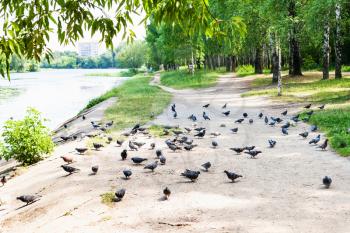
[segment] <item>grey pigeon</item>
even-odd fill
[[[140,164],[145,161],[147,160],[147,158],[135,157],[131,158],[131,160],[136,164]]]
[[[133,142],[129,141],[129,146],[130,150],[134,151],[134,150],[138,151],[138,149],[134,144]]]
[[[89,148],[75,148],[76,151],[80,154],[81,154],[85,153],[88,149]]]
[[[237,133],[238,132],[238,128],[233,128],[230,130],[234,133]]]
[[[207,172],[208,170],[211,166],[211,163],[209,162],[207,162],[201,165]]]
[[[267,123],[268,125],[269,120],[267,116],[265,116],[264,120],[266,125]]]
[[[254,120],[253,122],[253,119],[249,119],[249,123],[252,124],[253,124]]]
[[[304,138],[304,139],[308,137],[309,133],[306,131],[304,132],[299,134],[300,136]]]
[[[269,142],[270,148],[274,148],[277,142],[274,140],[269,139],[268,142]]]
[[[236,152],[237,154],[241,154],[244,150],[244,148],[230,148],[230,150],[232,150]]]
[[[93,174],[96,174],[98,172],[99,166],[97,165],[93,166],[92,165],[92,169],[91,167]]]
[[[60,166],[64,169],[63,170],[70,174],[75,173],[81,170],[76,168],[75,168],[71,166],[66,165],[62,165]]]
[[[189,179],[193,182],[196,180],[197,180],[198,177],[200,173],[199,171],[191,171],[193,170],[186,169],[185,172],[181,173],[181,176],[183,176]]]
[[[124,142],[124,140],[118,140],[116,141],[118,146],[122,146],[122,145]]]
[[[143,142],[138,142],[134,141],[133,144],[140,148],[144,145],[146,144]]]
[[[250,150],[252,151],[245,152],[245,153],[250,155],[252,159],[253,158],[254,158],[259,154],[263,152],[256,150]]]
[[[283,135],[288,135],[288,131],[287,128],[282,128],[282,131]]]
[[[123,173],[126,179],[130,179],[128,178],[132,175],[132,171],[128,169],[124,169],[126,170],[123,170]]]
[[[28,206],[31,202],[32,203],[36,201],[40,198],[40,196],[30,195],[23,195],[16,198],[16,199],[26,203]]]
[[[315,125],[311,125],[310,127],[310,131],[313,132],[317,131],[318,127]]]
[[[213,140],[212,143],[212,147],[215,149],[218,145],[218,143],[217,142]]]
[[[93,148],[94,146],[95,150],[99,150],[100,148],[104,147],[102,144],[98,143],[93,143]]]
[[[222,107],[222,109],[226,109],[227,105],[227,103],[225,103]]]
[[[119,189],[121,190],[117,190],[115,193],[116,199],[117,197],[116,201],[121,201],[125,195],[126,191],[125,189]]]
[[[226,170],[224,171],[229,179],[233,182],[235,182],[235,180],[243,176],[238,174],[237,174],[233,172],[230,172]]]
[[[330,186],[332,182],[332,179],[330,177],[326,176],[323,178],[323,184],[326,186],[324,187],[328,189]]]
[[[164,165],[166,164],[166,159],[162,154],[159,158],[161,164]]]
[[[317,135],[317,137],[313,138],[310,142],[309,140],[309,144],[316,144],[320,141],[321,137],[321,135]]]
[[[209,116],[205,113],[207,112],[203,112],[203,119],[206,120],[210,120]]]
[[[144,167],[144,169],[148,169],[152,171],[152,172],[156,169],[158,165],[158,161],[156,161],[154,162],[149,164]]]

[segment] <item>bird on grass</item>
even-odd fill
[[[166,200],[168,200],[171,194],[171,192],[169,188],[167,186],[163,191],[164,196]]]
[[[120,189],[115,192],[116,200],[117,202],[118,200],[118,202],[122,200],[125,195],[126,191],[125,189]]]
[[[98,165],[94,165],[96,166],[92,166],[91,171],[92,169],[92,174],[95,174],[93,175],[97,174],[99,167]]]
[[[304,139],[308,137],[309,133],[306,131],[304,132],[299,134],[300,136],[304,138]]]
[[[209,116],[205,113],[207,112],[203,112],[203,116],[204,120],[210,120]]]
[[[127,169],[123,170],[123,173],[125,177],[125,179],[130,179],[128,178],[132,175],[132,171],[130,169]]]
[[[0,181],[2,184],[2,186],[6,185],[4,184],[8,182],[7,181],[5,174],[4,177],[3,175]]]
[[[282,134],[284,135],[288,135],[288,129],[286,128],[282,128]]]
[[[204,107],[202,108],[208,108],[210,104],[206,104],[202,106]]]
[[[161,164],[164,165],[166,164],[166,156],[165,158],[162,154],[159,158]]]
[[[286,116],[288,112],[287,110],[286,110],[282,112],[281,115]]]
[[[129,141],[129,146],[130,150],[134,151],[134,150],[138,151],[137,145],[136,147],[133,142]]]
[[[274,148],[277,142],[274,140],[270,139],[268,140],[270,147],[270,148]]]
[[[263,113],[260,112],[258,115],[258,116],[260,120],[263,116]]]
[[[156,161],[154,162],[149,164],[144,167],[144,169],[148,169],[152,171],[152,172],[156,169],[158,165],[158,161]]]
[[[116,142],[119,147],[123,145],[122,144],[124,143],[124,140],[117,140]]]
[[[106,127],[111,127],[114,123],[113,119],[112,121],[106,123]]]
[[[237,127],[235,128],[229,129],[233,132],[231,133],[237,133],[238,132],[238,128]]]
[[[87,148],[75,148],[75,149],[79,154],[83,154],[89,149]]]
[[[205,136],[206,130],[204,130],[200,132],[197,134],[193,136],[197,137],[202,138]]]
[[[65,165],[61,165],[61,166],[63,169],[65,171],[70,174],[75,173],[80,171],[80,169],[72,167],[72,166]]]
[[[212,142],[212,146],[214,149],[217,148],[218,144],[217,142],[213,140]]]
[[[193,182],[196,181],[200,173],[200,171],[194,171],[187,169],[182,173],[181,172],[181,176],[183,176],[189,179]]]
[[[322,105],[318,107],[321,111],[322,110],[325,108],[325,104]]]
[[[62,156],[60,157],[64,160],[63,161],[69,164],[73,162],[73,158],[69,156]]]
[[[241,123],[245,120],[242,118],[240,119],[238,119],[234,122],[237,123]]]
[[[93,143],[93,146],[96,151],[97,151],[101,148],[104,147],[102,144],[98,143]]]
[[[237,179],[239,178],[244,176],[237,174],[233,172],[230,172],[226,170],[225,169],[224,174],[225,172],[228,178],[229,179],[234,183],[236,179]]]
[[[319,146],[317,147],[320,148],[323,150],[327,150],[326,149],[328,145],[328,139],[324,139],[326,140]]]
[[[326,176],[325,176],[322,181],[323,181],[323,185],[326,186],[324,187],[328,189],[330,186],[332,182],[332,179],[330,177]]]
[[[27,204],[25,205],[28,205],[36,201],[40,198],[40,196],[30,195],[23,195],[16,198],[16,199],[21,201],[25,203]]]
[[[310,142],[309,140],[309,144],[316,144],[320,141],[321,137],[321,135],[317,135],[317,137],[313,138]]]
[[[205,170],[207,172],[209,171],[207,170],[211,167],[211,163],[209,162],[207,162],[201,165]]]
[[[225,103],[222,107],[222,109],[226,109],[227,105],[227,103]]]
[[[313,110],[312,110],[308,112],[305,113],[310,117],[314,112]]]
[[[309,104],[303,107],[306,109],[310,109],[312,105],[311,104]]]
[[[253,158],[256,158],[257,155],[261,153],[262,153],[262,151],[254,150],[250,150],[252,151],[245,152],[245,153],[250,155],[252,159]]]
[[[131,160],[136,164],[141,164],[143,162],[149,160],[147,158],[135,157],[131,158]]]
[[[107,143],[110,144],[113,140],[114,139],[110,136],[108,136],[107,139]]]
[[[222,112],[223,115],[228,116],[230,115],[230,111],[225,111],[227,112]]]
[[[265,116],[264,120],[265,124],[268,124],[269,120],[267,116]]]
[[[244,150],[244,148],[230,148],[230,150],[232,150],[236,152],[237,154],[241,154]]]

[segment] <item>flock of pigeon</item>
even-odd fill
[[[197,127],[197,117],[193,114],[187,118],[194,123],[192,128],[184,128],[183,130],[177,127],[165,126],[163,130],[163,136],[174,134],[174,138],[165,139],[165,143],[170,150],[174,152],[182,150],[190,151],[197,146],[190,137],[191,131],[195,132],[193,135],[195,139],[200,139],[206,137],[206,128],[202,127]],[[300,119],[302,115],[300,114],[293,116],[288,120],[280,117],[266,116],[262,113],[258,113],[258,118],[264,121],[267,126],[275,127],[283,122],[285,122],[281,127],[281,133],[288,136],[288,130],[292,125],[297,123],[301,120],[307,122],[314,112],[311,108],[311,103],[303,107],[310,110],[304,114],[306,117]],[[166,158],[162,150],[156,148],[155,153],[158,159],[151,163],[146,164],[144,168],[152,172],[160,165],[166,165]],[[257,150],[255,146],[249,146],[229,148],[238,154],[245,153],[251,156],[254,160],[263,151]],[[60,156],[66,164],[61,166],[64,171],[70,175],[81,170],[72,166],[73,158],[69,156]],[[120,147],[124,145],[132,151],[138,151],[145,143],[131,140],[126,144],[125,140],[116,140],[116,144]],[[193,170],[187,169],[180,175],[194,183],[201,173],[199,170]],[[128,132],[123,133],[123,136],[133,136],[138,133],[145,134],[149,134],[147,128],[137,124]],[[40,199],[40,196],[32,195],[23,195],[16,198],[28,205]],[[224,172],[229,180],[233,182],[243,176],[232,171],[225,170]],[[253,119],[249,117],[247,113],[243,113],[241,118],[234,121],[238,125],[247,120],[251,124],[255,123]],[[123,188],[116,191],[114,201],[121,201],[126,194],[126,190]],[[139,157],[131,157],[132,162],[139,165],[148,160],[147,158]],[[325,188],[329,188],[333,180],[328,176],[324,176],[323,181]],[[131,169],[126,169],[122,171],[126,180],[130,179],[133,173]],[[165,186],[163,193],[166,201],[172,193],[169,188]],[[309,144],[318,144],[322,137],[318,135],[309,141]],[[231,114],[230,110],[226,110],[227,104],[221,107],[223,108],[222,117],[227,117]],[[128,156],[128,149],[123,149],[120,155],[122,160],[126,160]],[[210,169],[212,165],[209,161],[201,165],[206,173]],[[328,138],[317,147],[325,151],[328,144]],[[176,105],[172,103],[171,108],[174,118],[178,117]],[[99,165],[91,166],[92,175],[96,175],[99,169]],[[269,139],[267,144],[272,148],[276,147],[277,141]],[[100,143],[93,143],[94,150],[98,151],[104,146]],[[77,153],[82,154],[86,153],[89,148],[76,148]],[[203,110],[202,118],[206,121],[212,118]],[[309,130],[298,134],[305,139],[309,136]],[[102,127],[100,123],[91,122],[93,128],[97,129]],[[212,148],[218,148],[218,142],[212,139]],[[237,134],[239,130],[239,127],[229,129],[232,133]],[[310,127],[310,132],[316,132],[318,127],[314,125]],[[209,135],[214,138],[221,135],[217,132],[213,132]],[[113,121],[107,123],[103,130],[113,125]],[[151,143],[149,149],[154,150],[156,147],[155,143]],[[289,112],[286,110],[280,114],[285,118]],[[4,186],[6,182],[5,175],[0,181]],[[112,143],[114,138],[108,137],[108,143]],[[202,107],[205,109],[209,108],[210,104],[207,104]],[[321,105],[319,109],[324,109],[326,105]],[[220,127],[226,127],[223,123]],[[85,120],[85,115],[82,119]]]

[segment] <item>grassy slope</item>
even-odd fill
[[[111,97],[116,97],[119,99],[116,103],[106,110],[105,114],[107,119],[115,121],[114,130],[120,130],[131,126],[137,123],[145,123],[151,120],[151,113],[158,116],[170,102],[171,98],[170,94],[157,87],[148,85],[152,76],[144,76],[140,74],[124,82],[122,85],[111,90],[99,97],[90,101],[87,108],[91,107]]]
[[[161,74],[161,84],[165,86],[171,87],[177,89],[193,88],[194,89],[210,87],[215,85],[219,76],[219,73],[214,71],[209,71],[211,72],[200,70],[202,71],[196,71],[194,75],[191,74],[186,71],[188,70],[179,70],[181,71],[177,71],[165,72]]]
[[[126,71],[122,71],[111,73],[106,72],[104,73],[90,73],[85,75],[85,76],[104,77],[131,77],[137,74],[135,71],[131,70],[124,70]]]
[[[331,80],[320,80],[321,78],[319,74],[313,73],[306,73],[303,77],[291,78],[284,78],[283,81],[284,85],[283,90],[284,96],[280,97],[277,97],[277,91],[275,86],[271,86],[271,78],[259,78],[253,81],[252,86],[259,89],[254,89],[242,95],[243,96],[266,95],[282,101],[291,102],[310,102],[315,104],[328,103],[326,110],[317,112],[311,117],[310,122],[319,126],[321,130],[325,132],[330,140],[331,146],[340,154],[344,156],[350,156],[350,134],[346,132],[350,126],[350,78],[346,77],[341,80],[329,79]]]

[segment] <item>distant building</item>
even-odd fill
[[[79,56],[85,57],[89,57],[98,56],[98,43],[96,42],[83,42],[78,44],[78,52]]]

